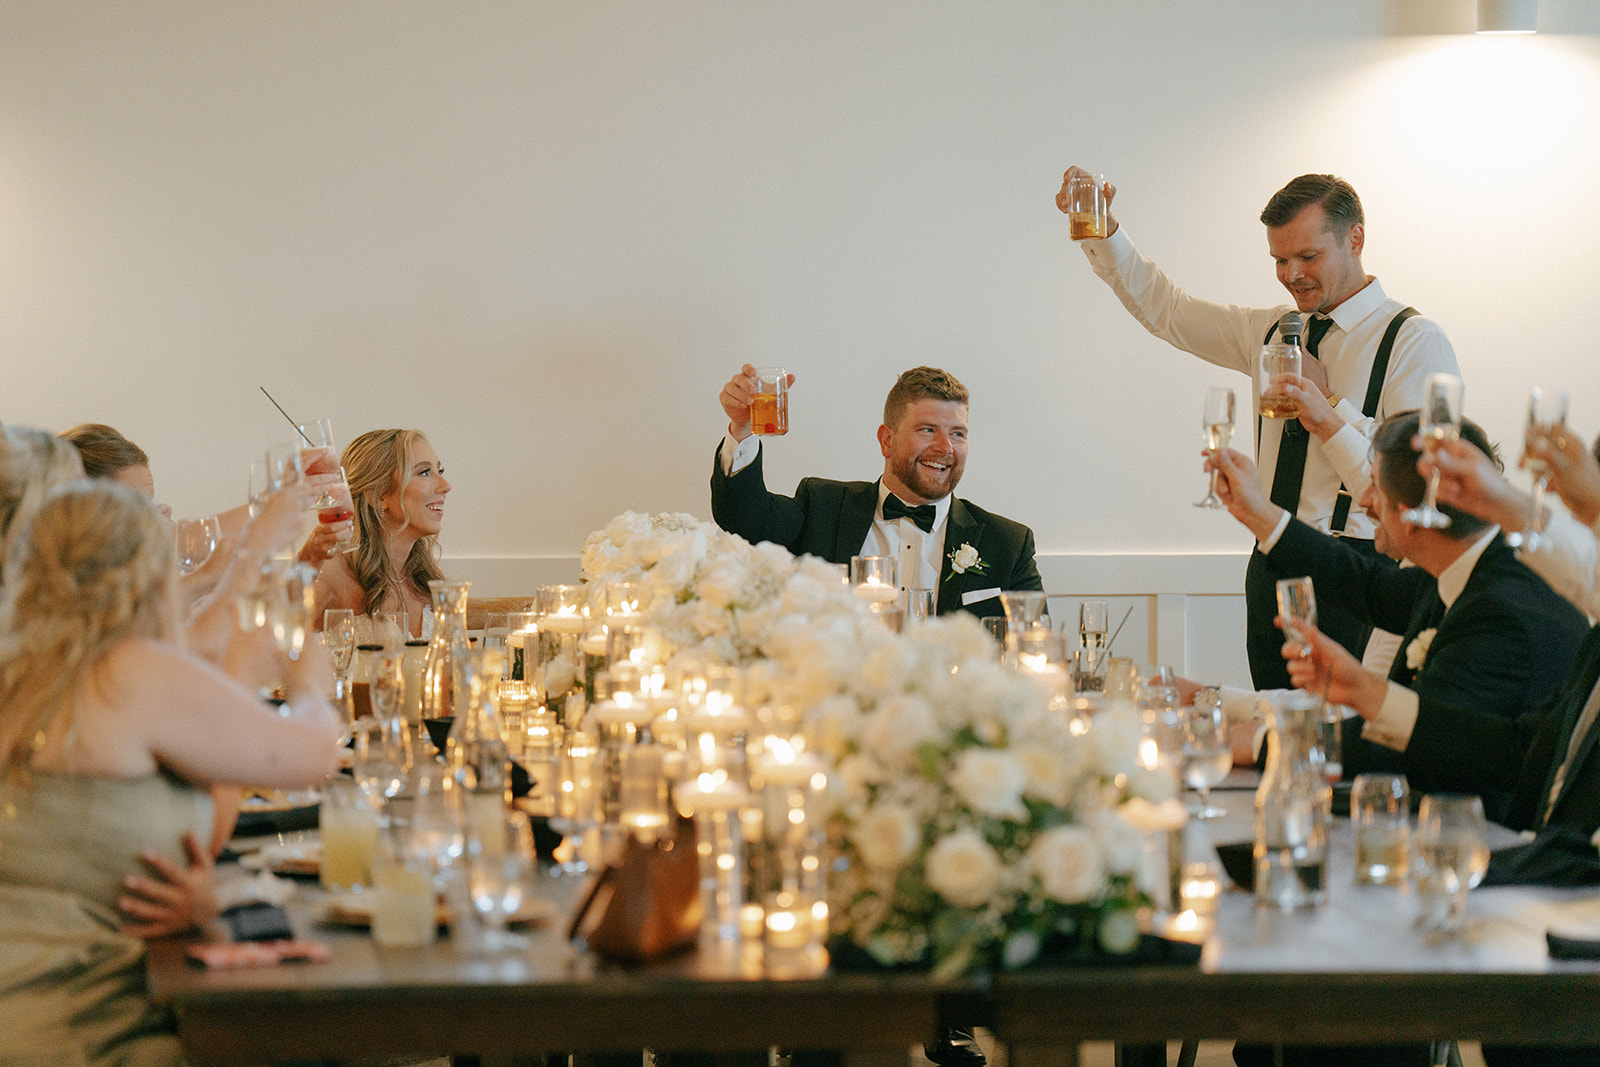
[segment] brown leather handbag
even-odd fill
[[[584,942],[589,950],[603,958],[626,962],[643,962],[689,946],[696,942],[702,914],[695,829],[692,819],[678,816],[673,833],[646,845],[630,835],[621,858],[602,872],[585,897],[570,926],[568,938]]]

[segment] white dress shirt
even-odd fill
[[[1594,620],[1600,617],[1600,538],[1600,521],[1588,528],[1562,508],[1553,507],[1544,533],[1535,549],[1519,549],[1518,558],[1542,578],[1558,593]]]
[[[1319,344],[1319,359],[1327,371],[1328,388],[1343,398],[1334,409],[1346,424],[1327,442],[1311,437],[1297,516],[1320,531],[1328,533],[1340,481],[1358,498],[1369,474],[1368,446],[1377,422],[1393,414],[1422,406],[1428,376],[1434,373],[1460,374],[1453,349],[1439,325],[1420,315],[1408,321],[1397,336],[1374,420],[1361,413],[1374,358],[1390,320],[1406,305],[1388,298],[1375,278],[1328,314],[1335,321]],[[1110,287],[1130,313],[1152,334],[1210,363],[1244,373],[1254,382],[1254,366],[1268,328],[1294,307],[1249,308],[1200,300],[1177,287],[1149,260],[1139,254],[1122,226],[1109,239],[1079,242],[1097,275]],[[1262,484],[1270,493],[1284,420],[1264,419],[1257,459]],[[1352,506],[1345,530],[1352,537],[1371,539],[1374,530],[1368,517]],[[1248,415],[1240,419],[1242,432],[1250,420]]]

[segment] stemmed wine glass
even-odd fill
[[[1487,871],[1490,857],[1487,843],[1485,818],[1480,798],[1475,795],[1425,795],[1419,808],[1416,834],[1418,890],[1422,908],[1418,923],[1427,931],[1444,934],[1457,933],[1464,927],[1467,893],[1481,882]]]
[[[393,716],[386,718],[364,718],[356,724],[353,769],[354,778],[368,796],[375,808],[380,808],[404,789],[412,764],[411,735],[401,717]]]
[[[340,467],[336,481],[327,486],[314,505],[318,523],[329,526],[354,519],[353,500],[344,468]],[[335,541],[340,552],[354,552],[359,546],[355,528],[343,534]]]
[[[176,548],[180,573],[185,576],[194,574],[210,559],[221,538],[220,524],[217,516],[207,516],[202,518],[180,519],[176,524]]]
[[[603,783],[597,745],[589,736],[581,732],[567,734],[562,748],[555,794],[555,810],[549,826],[564,835],[563,847],[568,856],[551,873],[560,876],[587,874],[588,864],[584,846],[587,836],[602,823]]]
[[[400,651],[386,648],[374,655],[369,690],[369,699],[373,714],[380,722],[388,722],[398,717],[403,702],[406,684],[403,667],[405,659]]]
[[[346,721],[347,728],[353,726],[354,716],[353,702],[350,691],[350,672],[356,648],[356,633],[353,609],[328,608],[324,611],[323,628],[324,641],[330,656],[335,676],[335,699]]]
[[[1553,438],[1565,427],[1569,396],[1563,391],[1546,392],[1535,386],[1530,392],[1525,438],[1525,448],[1522,463],[1533,474],[1533,504],[1530,528],[1524,532],[1511,532],[1506,535],[1506,542],[1514,547],[1536,550],[1545,542],[1544,502],[1550,474],[1549,464],[1542,456],[1534,453],[1533,448],[1548,449]]]
[[[1428,379],[1424,405],[1419,419],[1419,432],[1429,456],[1434,456],[1441,445],[1458,439],[1460,434],[1463,388],[1460,378],[1447,374],[1433,374]],[[1425,529],[1446,529],[1450,524],[1450,519],[1436,508],[1439,473],[1436,466],[1427,486],[1424,502],[1418,507],[1405,509],[1400,515],[1403,521]]]
[[[1207,389],[1204,402],[1202,423],[1207,449],[1213,457],[1230,443],[1234,428],[1235,406],[1235,397],[1232,389],[1213,387]],[[1211,473],[1208,494],[1194,506],[1215,509],[1227,506],[1217,495],[1218,473],[1214,468]]]
[[[486,951],[495,952],[526,948],[528,938],[507,932],[506,925],[521,907],[528,889],[527,880],[532,866],[533,844],[528,818],[523,812],[513,812],[482,827],[475,827],[467,843],[466,868],[469,894],[474,908],[485,927],[480,943]]]
[[[1199,793],[1198,806],[1191,808],[1191,815],[1198,820],[1218,818],[1226,814],[1225,810],[1212,806],[1209,800],[1210,790],[1226,778],[1233,765],[1226,721],[1218,691],[1209,686],[1198,693],[1194,704],[1183,712],[1182,774],[1185,784]]]

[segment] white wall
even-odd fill
[[[1257,212],[1292,174],[1333,169],[1361,189],[1369,215],[1366,267],[1452,333],[1468,382],[1468,413],[1511,442],[1528,384],[1565,384],[1579,429],[1600,431],[1600,380],[1588,366],[1600,207],[1590,188],[1600,153],[1600,14],[1588,0],[1543,0],[1541,36],[1492,40],[1465,35],[1473,0],[1222,1],[900,0],[550,2],[377,0],[10,1],[0,18],[0,418],[58,428],[86,419],[114,423],[151,452],[160,492],[182,514],[214,510],[241,498],[248,460],[287,429],[256,388],[263,384],[296,415],[330,417],[341,439],[382,424],[428,430],[455,484],[445,538],[450,568],[502,593],[572,574],[582,537],[621,509],[707,512],[719,386],[743,360],[795,369],[794,431],[770,449],[769,479],[784,489],[804,473],[873,477],[880,465],[871,435],[893,374],[919,361],[950,367],[973,388],[974,446],[962,493],[1035,527],[1052,591],[1147,596],[1162,658],[1239,670],[1230,602],[1248,540],[1226,516],[1196,511],[1201,389],[1229,379],[1145,336],[1087,270],[1051,203],[1062,168],[1076,161],[1106,172],[1119,186],[1118,214],[1143,248],[1196,293],[1248,304],[1278,300]]]

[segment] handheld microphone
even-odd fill
[[[1304,318],[1297,312],[1292,311],[1283,315],[1278,324],[1278,331],[1283,343],[1300,347],[1304,329]]]

